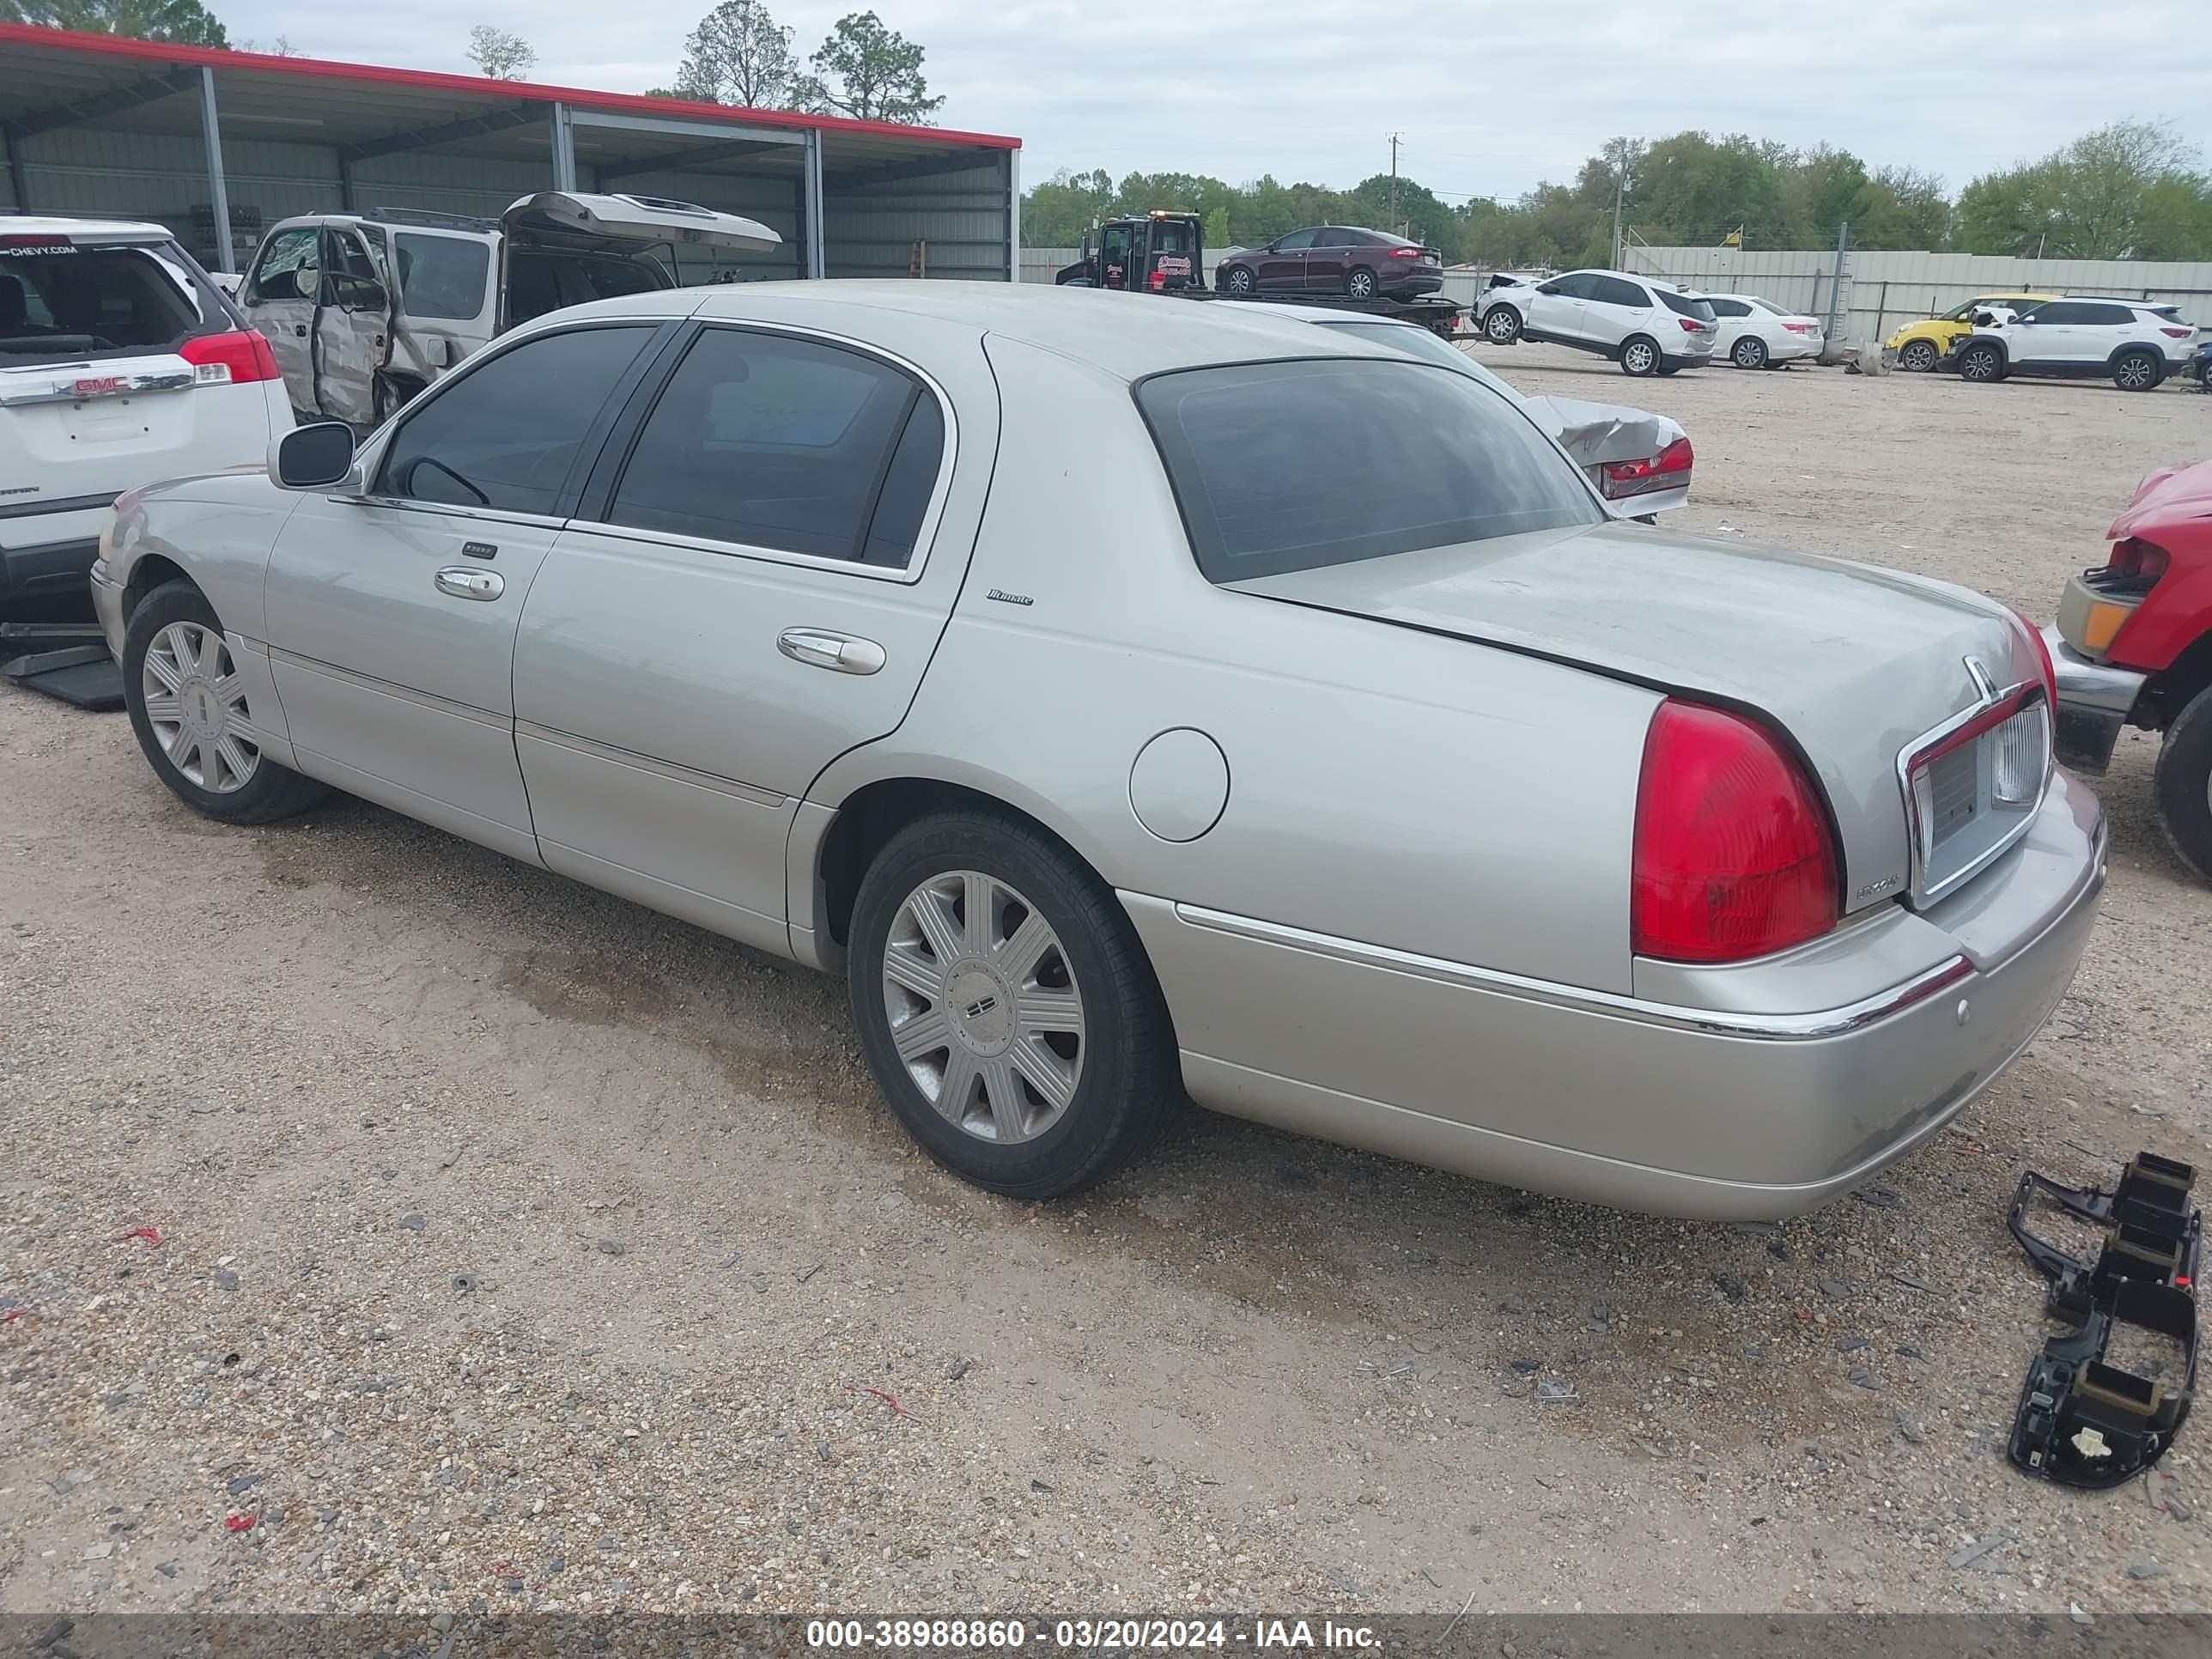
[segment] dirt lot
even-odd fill
[[[2039,1286],[2004,1234],[2001,1206],[2022,1165],[2090,1179],[2142,1144],[2212,1164],[2212,893],[2187,879],[2146,813],[2152,744],[2130,743],[2104,788],[2116,848],[2106,915],[2074,994],[2027,1060],[1881,1190],[1773,1231],[1656,1222],[1524,1195],[1211,1118],[1085,1202],[1027,1209],[964,1188],[918,1156],[872,1097],[835,985],[360,804],[258,832],[198,821],[155,783],[123,720],[0,693],[0,1609],[521,1607],[1460,1609],[2202,1607],[2212,1594],[2212,1423],[2186,1431],[2165,1485],[2081,1498],[2015,1475],[2001,1445],[2039,1326]],[[1956,579],[2042,612],[2147,467],[2212,451],[2212,399],[2102,387],[1723,371],[1639,384],[1594,361],[1528,347],[1481,355],[1526,389],[1645,403],[1682,421],[1699,451],[1688,528],[1883,561]],[[1577,1403],[1538,1403],[1538,1382],[1571,1383]]]

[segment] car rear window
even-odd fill
[[[1210,580],[1223,583],[1521,533],[1597,522],[1602,516],[1578,471],[1506,400],[1470,376],[1412,361],[1337,360],[1269,362],[1172,372],[1142,381],[1136,393],[1175,491],[1199,566]]]
[[[161,245],[79,246],[64,238],[0,237],[0,364],[18,368],[43,362],[78,361],[170,350],[191,336],[234,325],[220,300],[174,246]]]
[[[1715,320],[1715,313],[1710,302],[1704,298],[1687,295],[1662,288],[1656,288],[1655,291],[1664,306],[1680,315],[1711,323]]]

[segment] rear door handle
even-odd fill
[[[492,601],[501,598],[504,590],[504,580],[497,572],[465,567],[447,567],[438,569],[434,577],[434,585],[441,593],[459,599],[482,601]]]
[[[797,661],[852,674],[869,675],[882,669],[887,658],[882,647],[874,641],[826,629],[800,627],[784,629],[777,641],[780,653]]]

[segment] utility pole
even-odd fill
[[[1826,327],[1826,338],[1832,343],[1835,340],[1841,314],[1841,284],[1844,278],[1847,252],[1849,247],[1849,221],[1840,222]]]
[[[1624,155],[1616,168],[1616,198],[1613,212],[1613,270],[1623,269],[1622,216],[1626,176],[1626,159]]]
[[[1401,135],[1394,132],[1389,137],[1391,155],[1388,216],[1391,229],[1395,232],[1397,225],[1396,203],[1398,173],[1398,151]]]

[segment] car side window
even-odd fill
[[[2020,320],[2027,320],[2030,316],[2039,324],[2062,325],[2078,324],[2092,320],[2091,313],[2099,308],[2065,301],[2051,301],[2022,314]]]
[[[270,241],[254,273],[250,301],[276,301],[316,298],[319,280],[319,231],[311,226],[281,232]]]
[[[2082,323],[2099,325],[2130,325],[2136,320],[2135,310],[2128,306],[2109,303],[2098,304],[2083,304],[2078,307],[2084,314],[2078,319]]]
[[[379,274],[361,240],[346,230],[332,228],[325,248],[332,301],[343,307],[358,308],[368,303],[381,284]]]
[[[482,240],[431,234],[401,232],[396,235],[396,261],[402,308],[407,315],[430,319],[465,319],[476,318],[483,309],[489,277],[490,248]]]
[[[1744,302],[1724,299],[1715,298],[1708,301],[1716,316],[1735,318],[1749,317],[1752,313],[1752,307]]]
[[[1302,251],[1313,246],[1316,234],[1314,230],[1304,230],[1291,233],[1276,240],[1273,246],[1278,252]]]
[[[902,568],[908,562],[943,454],[943,421],[933,395],[912,376],[872,356],[810,339],[720,327],[705,330],[691,345],[644,424],[613,493],[605,517],[617,526],[810,556]]]
[[[404,418],[383,456],[374,495],[428,503],[550,516],[580,455],[585,439],[610,396],[655,331],[652,325],[607,325],[538,336],[489,358],[424,397]]]
[[[1586,300],[1594,297],[1597,278],[1588,273],[1572,273],[1553,279],[1539,286],[1536,291],[1542,295]]]
[[[1599,302],[1637,309],[1648,309],[1651,302],[1646,292],[1636,284],[1617,277],[1597,276],[1592,279],[1594,285],[1593,299]]]
[[[1318,231],[1314,237],[1312,246],[1316,248],[1349,247],[1358,245],[1359,239],[1352,232],[1341,228],[1329,228]]]

